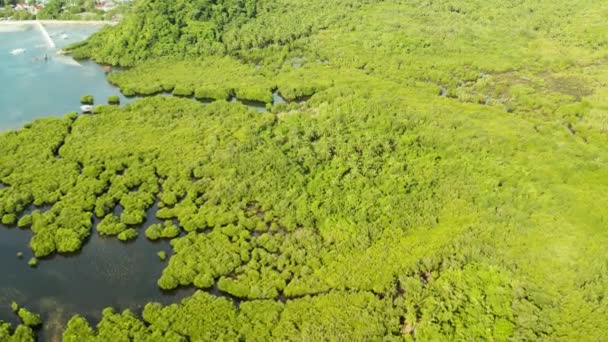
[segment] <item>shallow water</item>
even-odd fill
[[[10,303],[13,301],[43,315],[44,325],[38,335],[40,341],[56,340],[61,333],[70,317],[75,314],[84,315],[94,326],[99,320],[103,309],[110,306],[120,311],[129,308],[139,313],[146,303],[152,301],[164,303],[171,303],[193,293],[194,289],[180,289],[170,292],[161,291],[156,283],[167,263],[160,260],[156,253],[162,250],[171,256],[171,248],[168,241],[151,242],[144,237],[144,228],[159,221],[154,218],[154,208],[149,211],[149,219],[138,231],[140,236],[134,241],[125,243],[113,238],[100,237],[94,229],[91,236],[80,252],[69,256],[57,255],[40,261],[36,268],[28,267],[27,262],[33,254],[29,248],[30,231],[0,226],[0,268],[2,272],[0,279],[0,319],[17,324],[19,318],[10,310]],[[17,256],[18,252],[24,253],[22,259]]]
[[[139,313],[147,302],[173,303],[194,292],[191,288],[167,292],[160,290],[156,283],[166,265],[156,254],[163,249],[170,256],[172,251],[168,241],[152,242],[146,239],[144,233],[146,227],[158,221],[154,218],[157,207],[153,207],[148,212],[149,219],[138,231],[140,236],[134,242],[124,243],[114,238],[99,237],[94,227],[90,237],[80,252],[69,256],[57,255],[40,261],[38,267],[32,268],[26,264],[32,255],[29,245],[31,231],[0,225],[0,320],[18,324],[19,320],[9,307],[13,301],[43,315],[44,325],[38,333],[39,341],[58,341],[66,323],[73,314],[84,315],[93,326],[101,319],[101,311],[108,306],[120,311],[129,308]],[[60,116],[67,112],[80,110],[80,96],[93,93],[97,104],[104,103],[109,95],[119,95],[123,104],[135,100],[124,97],[117,88],[107,83],[101,66],[91,62],[75,63],[70,57],[57,55],[56,51],[64,46],[83,39],[98,30],[100,26],[86,26],[76,25],[66,26],[48,25],[47,30],[57,46],[55,50],[47,47],[41,33],[31,25],[17,26],[0,26],[0,81],[5,86],[0,92],[0,131],[17,128],[36,118],[55,115]],[[260,112],[267,111],[266,104],[253,101],[234,100]],[[219,296],[226,296],[238,305],[237,299],[220,292],[216,287],[209,292]],[[273,103],[286,102],[276,91],[273,96]],[[25,54],[11,55],[11,50],[25,48]],[[16,255],[20,252],[24,255],[20,258]],[[46,53],[48,60],[43,60]]]
[[[111,306],[119,310],[130,308],[137,312],[149,301],[167,303],[174,302],[194,291],[190,289],[183,289],[169,293],[161,291],[156,283],[166,265],[156,254],[162,249],[170,255],[171,249],[168,241],[150,242],[145,238],[143,227],[139,230],[140,236],[132,243],[123,243],[114,238],[99,237],[95,230],[80,253],[68,256],[59,255],[40,261],[38,268],[31,268],[26,264],[32,254],[29,248],[30,231],[0,226],[0,320],[17,323],[19,318],[10,310],[10,303],[14,301],[42,315],[45,323],[38,335],[40,341],[58,340],[67,320],[76,313],[83,315],[94,325],[99,320],[103,308]],[[101,67],[91,62],[76,64],[70,57],[57,55],[55,51],[67,45],[83,39],[98,30],[99,26],[74,25],[66,26],[48,25],[47,29],[57,45],[56,49],[48,48],[39,30],[32,25],[0,26],[0,78],[3,88],[0,92],[0,131],[16,128],[39,117],[58,115],[79,110],[80,95],[94,94],[97,103],[104,103],[109,95],[120,95],[122,104],[132,101],[120,94],[119,90],[108,83]],[[13,49],[25,49],[25,53],[16,56],[10,53]],[[144,226],[155,223],[154,215],[150,212],[150,219]],[[22,258],[17,257],[18,252],[24,253]],[[43,60],[46,53],[48,60]]]
[[[47,25],[47,30],[57,45],[56,50],[47,47],[40,31],[32,25],[22,25],[18,26],[2,26],[0,33],[0,83],[3,87],[0,91],[0,131],[17,128],[37,117],[52,116],[59,116],[72,111],[79,111],[81,95],[94,94],[97,104],[106,103],[108,96],[119,95],[123,104],[130,101],[121,94],[118,89],[107,82],[102,67],[92,62],[75,63],[72,57],[57,55],[58,49],[72,43],[83,39],[98,30],[101,26],[73,25]],[[15,49],[25,49],[24,54],[14,55],[10,53]],[[63,34],[67,35],[67,39],[60,38]],[[45,54],[49,60],[44,59]]]

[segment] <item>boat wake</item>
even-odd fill
[[[16,49],[13,49],[10,53],[13,55],[20,55],[25,53],[26,51],[26,49],[20,48]]]

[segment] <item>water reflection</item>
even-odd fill
[[[163,250],[171,255],[171,249],[168,241],[150,242],[143,235],[143,228],[140,229],[140,236],[133,242],[123,243],[114,238],[100,237],[95,230],[80,252],[68,256],[56,255],[50,258],[41,260],[37,268],[29,268],[26,261],[33,255],[28,247],[31,235],[31,231],[0,226],[0,267],[3,271],[3,275],[0,279],[0,319],[17,324],[18,320],[10,308],[10,303],[14,301],[42,315],[45,323],[39,334],[40,340],[46,341],[61,333],[67,321],[73,315],[77,313],[84,316],[94,323],[100,319],[102,309],[111,306],[119,310],[130,308],[139,313],[147,302],[154,301],[165,303],[175,302],[192,293],[193,289],[182,289],[170,292],[165,292],[159,289],[156,283],[166,263],[159,260],[156,252]],[[23,252],[23,258],[17,258],[17,252]],[[154,223],[156,219],[151,219],[145,226]]]

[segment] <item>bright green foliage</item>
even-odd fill
[[[229,273],[242,263],[242,258],[246,257],[248,242],[243,238],[237,236],[231,238],[239,238],[238,242],[232,243],[230,237],[218,231],[215,231],[208,235],[191,233],[184,237],[170,241],[176,254],[170,259],[169,264],[158,281],[159,286],[164,289],[172,289],[180,285],[188,285],[193,284],[198,287],[203,288],[211,286],[215,277]]]
[[[393,315],[390,300],[380,300],[370,293],[332,293],[309,298],[297,299],[284,304],[271,301],[255,301],[243,303],[239,309],[235,309],[231,302],[224,298],[217,298],[199,291],[179,304],[166,306],[156,303],[146,304],[143,313],[143,319],[148,326],[137,320],[128,310],[119,315],[110,309],[105,309],[102,320],[94,333],[83,317],[76,316],[71,319],[64,334],[64,341],[74,341],[76,337],[89,338],[89,341],[124,340],[128,338],[146,340],[163,337],[172,340],[181,341],[185,338],[196,341],[237,340],[240,337],[248,341],[325,340],[330,337],[337,340],[371,340],[381,338],[399,330],[399,318]]]
[[[459,340],[471,338],[478,340],[507,340],[514,334],[515,326],[513,310],[515,294],[508,278],[492,267],[476,265],[469,265],[461,270],[447,270],[435,281],[428,279],[431,283],[425,285],[418,277],[408,277],[400,279],[402,290],[407,294],[402,300],[406,310],[405,316],[406,320],[405,324],[415,328],[417,338],[424,340],[435,340],[445,338],[452,340]]]
[[[41,316],[22,307],[20,308],[16,302],[12,302],[11,305],[12,310],[18,315],[22,322],[22,324],[18,325],[14,331],[11,331],[11,325],[0,320],[0,341],[15,342],[32,342],[37,340],[32,329],[42,324]]]
[[[1,321],[0,322],[0,340],[8,340],[11,335],[11,325],[8,323]]]
[[[24,215],[18,222],[17,224],[19,228],[27,228],[31,226],[32,222],[32,216],[30,215]]]
[[[138,236],[138,234],[136,230],[132,228],[130,228],[121,232],[117,235],[118,239],[122,241],[126,241],[134,239]]]
[[[17,221],[17,216],[14,214],[6,214],[2,216],[1,223],[4,225],[14,225]]]
[[[167,259],[167,255],[165,251],[159,251],[157,254],[161,261],[165,261]]]
[[[81,245],[80,237],[78,235],[75,231],[65,228],[59,228],[56,233],[56,248],[58,252],[63,253],[68,253],[77,251],[80,249]]]
[[[127,95],[171,92],[175,95],[219,100],[205,106],[190,99],[150,97],[121,108],[107,106],[101,115],[39,120],[25,129],[0,135],[0,204],[0,217],[15,224],[30,205],[50,210],[31,214],[32,249],[38,257],[70,249],[90,235],[93,214],[125,237],[146,220],[148,212],[178,228],[155,225],[145,230],[149,239],[169,238],[181,229],[188,234],[171,239],[172,255],[157,284],[164,290],[193,285],[243,299],[238,310],[229,300],[200,292],[175,305],[149,304],[143,314],[145,324],[131,313],[106,312],[96,331],[78,317],[66,336],[111,340],[297,339],[362,340],[398,339],[443,340],[604,340],[607,329],[608,303],[606,208],[608,204],[607,138],[608,95],[606,3],[595,1],[418,1],[290,0],[268,1],[180,1],[140,0],[135,11],[116,27],[108,28],[73,50],[77,57],[90,56],[104,62],[135,66],[109,76]],[[291,103],[275,104],[264,114],[224,100],[232,96],[266,102],[276,90]],[[157,201],[159,211],[149,211]]]
[[[241,337],[248,341],[269,341],[272,337],[272,330],[276,327],[279,322],[284,306],[281,302],[270,300],[255,300],[253,301],[242,302],[239,308],[238,323],[238,329]]]
[[[40,316],[40,315],[33,313],[26,309],[22,307],[17,312],[18,315],[22,321],[26,326],[34,327],[42,324],[42,320]]]
[[[209,341],[221,339],[228,340],[236,338],[236,333],[233,328],[236,324],[236,314],[232,303],[224,298],[216,298],[204,292],[196,292],[194,295],[182,301],[181,305],[171,305],[164,308],[158,304],[149,304],[144,308],[143,319],[153,327],[163,332],[172,331],[184,336],[188,336],[190,340],[209,340]],[[206,312],[206,315],[200,315],[199,312]]]
[[[80,100],[81,104],[85,104],[90,105],[94,104],[94,99],[93,95],[83,95]]]
[[[81,316],[76,316],[71,319],[63,336],[64,341],[81,341],[77,338],[83,338],[87,341],[128,341],[132,340],[151,341],[186,341],[185,336],[188,340],[201,341],[232,340],[237,338],[237,333],[234,329],[236,317],[232,303],[224,299],[217,299],[203,292],[197,292],[191,297],[184,300],[180,305],[176,304],[164,307],[156,303],[151,303],[145,306],[143,313],[145,324],[134,316],[128,309],[121,314],[116,313],[111,309],[104,310],[102,320],[97,326],[96,332],[92,330],[87,322]]]
[[[163,238],[173,238],[177,237],[180,233],[180,228],[171,221],[167,220],[164,225],[158,224],[154,224],[150,226],[146,229],[146,237],[151,240],[157,240]]]
[[[67,325],[66,329],[63,334],[63,342],[83,342],[94,341],[93,331],[86,320],[82,316],[76,315],[71,318]]]
[[[295,336],[302,340],[322,340],[328,337],[338,340],[353,340],[357,339],[366,340],[378,339],[391,334],[393,330],[399,330],[399,319],[392,312],[390,299],[380,300],[371,293],[332,293],[312,298],[290,301],[286,304],[278,323],[271,333],[276,340],[285,340]]]
[[[0,341],[13,342],[32,342],[36,341],[36,337],[34,331],[29,327],[25,325],[21,324],[16,327],[13,332],[12,329],[11,324],[1,321],[0,322]]]
[[[35,257],[33,257],[28,260],[28,265],[31,267],[36,267],[38,264],[38,259]]]
[[[97,231],[102,235],[108,235],[112,236],[117,235],[123,232],[127,229],[127,225],[121,222],[112,214],[108,214],[96,227]]]
[[[255,15],[257,0],[220,0],[212,2],[205,0],[179,0],[173,1],[153,0],[137,1],[130,14],[125,17],[121,24],[115,27],[107,27],[92,37],[85,44],[76,44],[71,47],[76,57],[91,57],[110,64],[131,65],[146,58],[177,55],[186,56],[198,56],[204,53],[222,52],[223,46],[219,42],[225,27],[239,24]]]
[[[109,74],[109,81],[119,86],[122,92],[128,95],[142,94],[149,95],[164,92],[171,92],[175,95],[184,96],[194,96],[198,99],[206,99],[225,100],[233,96],[246,100],[255,100],[267,103],[272,102],[272,92],[273,84],[252,67],[230,58],[208,58],[202,61],[181,61],[167,58],[146,64],[145,66],[134,68],[127,73],[119,72]]]
[[[119,105],[120,103],[120,99],[119,97],[114,95],[115,96],[109,96],[108,99],[108,104],[111,105]]]

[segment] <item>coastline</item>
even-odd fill
[[[4,20],[0,22],[0,26],[30,25],[38,23],[45,25],[111,25],[113,26],[119,23],[118,22],[110,21],[104,21],[82,20]]]

